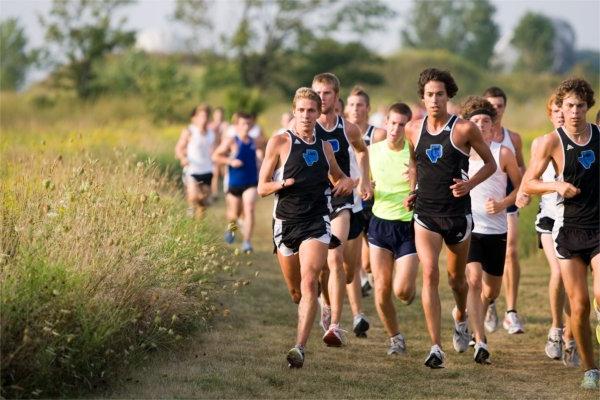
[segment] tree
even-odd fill
[[[135,31],[124,30],[125,17],[120,18],[117,23],[113,23],[116,11],[121,7],[131,4],[132,0],[54,0],[48,17],[39,16],[40,22],[46,30],[46,39],[48,43],[58,47],[58,62],[66,62],[65,66],[57,71],[57,78],[65,78],[69,86],[75,89],[80,98],[85,99],[93,96],[96,92],[94,86],[94,63],[103,59],[105,55],[119,49],[127,48],[135,43]]]
[[[496,9],[488,0],[476,0],[467,2],[433,1],[415,2],[409,15],[407,27],[401,30],[401,34],[403,45],[410,48],[433,49],[444,49],[462,56],[483,67],[487,67],[493,54],[494,47],[499,37],[499,26],[492,20]]]
[[[551,70],[553,63],[553,52],[555,36],[555,31],[552,21],[546,16],[528,11],[521,19],[514,30],[511,42],[519,54],[519,58],[515,67],[520,70],[527,70],[531,72],[542,72]]]
[[[16,90],[22,87],[25,79],[28,68],[36,61],[37,56],[35,51],[29,52],[26,50],[27,44],[27,38],[23,29],[16,18],[10,18],[0,22],[0,90]]]
[[[313,40],[327,37],[334,32],[341,32],[358,37],[366,32],[385,28],[383,22],[396,14],[382,0],[308,0],[304,1],[290,0],[244,0],[241,5],[237,2],[229,6],[241,9],[241,16],[233,33],[223,38],[228,57],[233,58],[238,68],[240,79],[243,86],[265,88],[277,83],[279,71],[286,71],[290,57],[297,56],[304,57]],[[176,19],[190,26],[190,21],[198,21],[203,24],[211,19],[207,14],[216,0],[178,0],[177,9],[187,10]],[[193,7],[189,4],[199,4],[203,7]],[[235,9],[229,15],[235,15]]]
[[[175,10],[172,16],[172,19],[185,25],[191,32],[190,37],[186,40],[188,48],[192,51],[196,51],[201,49],[201,45],[200,38],[205,36],[201,33],[208,34],[213,27],[210,10],[211,6],[215,5],[214,1],[206,0],[177,0],[175,4]]]

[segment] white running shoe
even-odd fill
[[[562,358],[562,349],[563,345],[562,334],[562,328],[551,328],[548,333],[547,340],[545,347],[545,353],[550,359],[559,360]]]
[[[288,362],[288,368],[302,368],[304,361],[305,356],[304,355],[304,348],[296,346],[288,351],[286,358]]]
[[[474,361],[480,364],[491,364],[491,361],[489,360],[490,356],[489,350],[487,344],[484,342],[477,342],[474,347]]]
[[[468,318],[461,322],[457,321],[454,315],[458,308],[454,307],[452,315],[454,321],[453,342],[454,350],[460,353],[464,352],[468,349],[471,336],[468,329]]]
[[[324,302],[320,296],[319,295],[318,301],[320,308],[321,313],[320,314],[320,324],[324,332],[327,332],[331,323],[331,307]]]
[[[347,342],[346,335],[346,331],[340,328],[338,324],[331,324],[328,329],[323,336],[323,340],[326,345],[330,347],[339,347],[344,346]]]
[[[509,334],[520,334],[524,333],[524,329],[519,317],[516,312],[507,312],[503,321],[503,327],[507,330]]]
[[[392,355],[404,355],[406,352],[405,338],[399,333],[398,334],[390,338],[390,345],[387,351],[387,354],[391,356]]]
[[[499,320],[496,308],[496,303],[492,302],[488,307],[485,317],[484,324],[485,329],[489,333],[495,332],[498,328]]]
[[[590,369],[585,372],[584,377],[580,386],[584,389],[592,390],[596,390],[600,389],[600,371],[597,369]]]
[[[565,343],[564,349],[562,355],[562,361],[565,366],[571,368],[575,368],[579,367],[580,361],[577,349],[575,340],[571,339]]]
[[[425,365],[432,369],[444,368],[445,354],[441,349],[439,345],[433,345],[430,350],[428,356],[425,361]]]

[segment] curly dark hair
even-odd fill
[[[568,94],[573,93],[586,102],[589,109],[595,104],[594,96],[594,92],[591,86],[588,82],[583,79],[577,78],[569,78],[561,83],[558,87],[555,92],[556,96],[556,105],[561,107],[564,99]]]
[[[432,81],[436,81],[443,82],[445,86],[446,91],[449,98],[453,98],[458,91],[458,87],[449,71],[439,70],[435,68],[429,68],[422,71],[419,76],[418,87],[418,94],[420,95],[420,99],[424,97],[424,87],[428,82]]]
[[[490,102],[484,98],[479,96],[469,96],[461,106],[461,114],[463,118],[467,120],[476,115],[483,114],[487,115],[491,117],[492,121],[494,121],[497,115],[496,110]]]

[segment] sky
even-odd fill
[[[501,38],[510,34],[522,16],[528,11],[538,12],[553,18],[561,18],[567,20],[575,30],[576,36],[575,48],[580,49],[591,49],[600,50],[600,1],[596,0],[491,0],[492,4],[496,7],[495,21],[500,26]],[[175,0],[138,0],[136,4],[127,7],[122,11],[128,20],[127,26],[138,31],[138,42],[144,43],[144,49],[165,50],[179,43],[185,32],[169,18],[174,9]],[[43,46],[43,31],[39,24],[37,15],[47,13],[51,4],[51,0],[0,0],[0,18],[17,17],[26,30],[30,46],[34,47]],[[397,10],[399,15],[387,24],[387,31],[371,34],[362,38],[365,45],[383,54],[388,54],[398,49],[400,45],[399,32],[403,25],[408,22],[406,17],[413,0],[384,0],[388,5]],[[230,22],[236,18],[235,14],[242,7],[232,7],[232,3],[240,3],[240,0],[219,0],[215,14],[222,23],[215,24],[216,31],[227,32],[234,24]]]

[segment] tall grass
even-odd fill
[[[214,275],[224,270],[231,274],[240,263],[217,246],[205,224],[186,218],[183,203],[175,185],[160,172],[155,162],[140,162],[128,151],[115,150],[99,159],[87,149],[85,139],[59,137],[44,145],[24,146],[5,136],[2,150],[0,192],[0,277],[2,397],[35,397],[62,396],[80,393],[109,378],[119,367],[142,357],[149,351],[172,346],[218,311],[212,300],[225,283]],[[75,146],[78,151],[68,151],[69,146]]]

